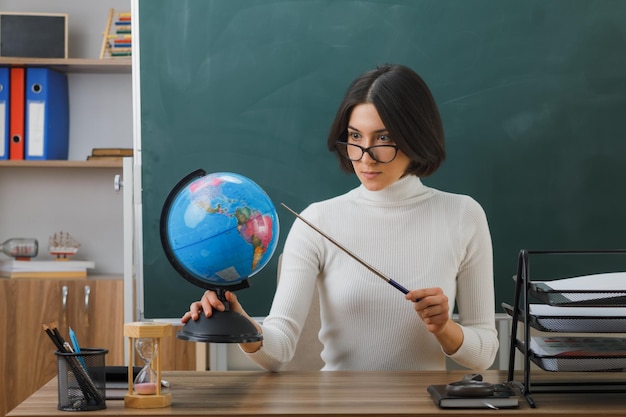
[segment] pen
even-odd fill
[[[72,352],[72,348],[70,344],[64,340],[57,328],[56,323],[52,323],[49,325],[43,324],[42,326],[44,330],[48,335],[58,349],[59,353],[62,354],[64,358],[74,375],[79,386],[86,400],[92,401],[96,404],[102,404],[105,400],[102,394],[95,385],[88,374],[85,367],[78,362],[76,357],[73,356],[63,355]],[[78,359],[82,359],[79,355]]]
[[[68,331],[69,332],[69,336],[73,346],[73,350],[71,350],[75,353],[80,354],[81,352],[75,333],[71,327],[70,327]],[[86,365],[84,361],[84,358],[80,355],[79,354],[78,359],[83,367],[86,369]]]

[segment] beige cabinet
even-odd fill
[[[67,329],[71,326],[76,333],[81,346],[107,348],[106,365],[125,365],[123,328],[124,318],[124,286],[122,276],[104,277],[98,275],[87,279],[64,280],[60,279],[0,279],[0,417],[4,415],[57,374],[55,347],[42,329],[42,324],[56,322],[63,336],[68,337]],[[4,236],[29,236],[38,238],[41,244],[49,235],[40,230],[52,230],[60,212],[68,217],[75,216],[70,223],[72,227],[79,228],[91,245],[92,260],[103,270],[119,270],[116,266],[128,253],[119,253],[124,237],[122,233],[122,209],[118,204],[121,197],[105,193],[113,192],[114,174],[120,173],[122,162],[117,160],[84,160],[81,155],[81,160],[0,160],[0,194],[17,197],[0,199],[0,228]],[[76,78],[73,87],[90,89],[94,84],[107,86],[114,81],[129,81],[131,73],[131,60],[6,58],[0,56],[0,65],[46,67],[70,74]],[[163,349],[163,369],[196,369],[198,363],[195,343],[176,340],[174,329],[171,337],[165,339]],[[105,142],[91,143],[92,138],[77,135],[71,138],[70,146],[105,147],[110,146]],[[93,113],[93,120],[109,119],[111,113],[107,111]],[[79,102],[70,105],[72,112],[81,107]],[[127,299],[134,300],[136,294],[126,294]],[[35,201],[28,200],[28,196],[37,196]]]
[[[3,416],[56,375],[57,369],[55,347],[43,330],[42,324],[56,323],[62,335],[68,339],[68,326],[73,328],[82,347],[106,348],[110,351],[106,356],[106,365],[124,365],[123,316],[123,282],[121,277],[103,277],[98,278],[66,280],[60,279],[0,279],[0,374],[0,416]]]

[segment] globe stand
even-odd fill
[[[265,256],[265,261],[260,261],[264,251],[271,255],[275,250],[278,237],[278,217],[271,201],[265,192],[253,181],[234,173],[218,173],[207,175],[204,170],[199,169],[187,175],[176,184],[167,197],[163,206],[160,219],[160,236],[165,254],[171,265],[184,279],[201,288],[214,291],[226,307],[224,311],[213,310],[210,318],[201,313],[198,320],[189,320],[177,334],[178,339],[199,342],[230,343],[249,343],[263,340],[263,336],[249,319],[231,309],[225,297],[226,291],[235,291],[249,287],[248,278],[260,270],[269,259]],[[226,229],[215,229],[207,228],[202,239],[208,239],[221,233],[237,235],[250,245],[250,270],[219,266],[228,271],[228,279],[223,286],[223,278],[216,284],[195,269],[190,269],[180,260],[172,247],[173,241],[176,248],[191,229],[186,223],[184,228],[178,228],[175,234],[170,228],[170,216],[177,211],[172,211],[173,206],[190,210],[191,217],[197,220],[194,215],[202,217],[216,213],[232,218],[222,226]],[[224,207],[221,201],[212,206],[211,200],[213,193],[220,194],[220,183],[240,184],[237,189],[238,197],[232,201],[240,201],[245,196],[246,207]],[[255,201],[255,205],[251,208],[247,206],[249,201]],[[177,216],[186,218],[184,213]],[[228,250],[240,250],[236,247]]]
[[[260,341],[263,337],[249,320],[240,314],[229,309],[229,304],[225,298],[225,289],[218,289],[216,292],[219,298],[227,308],[223,311],[213,310],[211,317],[206,317],[202,312],[199,316],[198,320],[189,320],[177,334],[178,339],[197,342],[228,343],[244,343]]]

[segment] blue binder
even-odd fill
[[[68,159],[69,146],[69,101],[67,75],[48,68],[28,68],[26,71],[25,152],[25,159],[34,160]]]
[[[0,67],[0,160],[8,159],[9,155],[9,67]]]

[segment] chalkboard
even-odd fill
[[[68,28],[67,24],[68,14],[34,14],[0,13],[0,56],[9,57],[52,58],[68,58]]]
[[[415,69],[428,82],[440,107],[445,128],[448,157],[440,170],[423,182],[432,187],[473,196],[485,208],[492,233],[497,305],[513,298],[517,256],[519,249],[595,249],[625,247],[626,215],[626,42],[626,1],[530,0],[299,0],[139,0],[140,114],[142,169],[144,317],[179,317],[202,292],[176,275],[163,254],[158,231],[159,215],[168,192],[185,175],[197,169],[237,172],[259,182],[278,207],[281,201],[299,211],[312,202],[342,193],[358,184],[354,177],[340,173],[333,155],[325,149],[326,136],[335,111],[351,79],[379,63],[403,63]],[[535,267],[536,276],[561,277],[571,274],[624,270],[624,259],[564,257]],[[251,288],[237,292],[251,315],[266,315],[275,290],[276,254],[270,264],[250,280]],[[279,207],[281,228],[279,253],[293,218]]]

